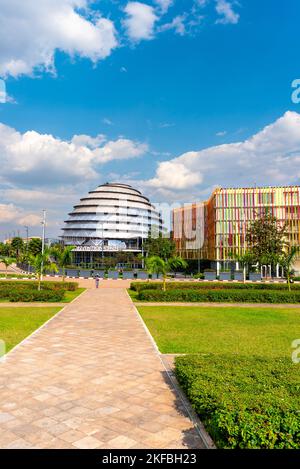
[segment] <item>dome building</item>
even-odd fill
[[[91,191],[76,204],[65,223],[61,238],[65,245],[74,245],[74,264],[93,262],[104,256],[112,256],[120,251],[125,252],[137,253],[142,252],[142,241],[149,237],[149,233],[162,233],[162,220],[160,214],[151,203],[147,197],[143,196],[140,192],[129,185],[117,183],[106,183]]]

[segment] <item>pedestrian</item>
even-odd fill
[[[97,290],[99,287],[99,280],[100,280],[98,275],[96,275],[95,280],[95,284]]]

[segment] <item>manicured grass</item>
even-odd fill
[[[129,289],[127,290],[130,297],[133,301],[138,301],[138,298],[139,292],[131,289]]]
[[[138,309],[162,353],[212,353],[216,355],[232,354],[236,356],[291,357],[292,351],[291,346],[292,341],[300,337],[300,309],[268,308],[208,307],[140,306]]]
[[[29,307],[31,308],[23,307],[4,307],[0,309],[0,340],[4,340],[6,344],[6,350],[7,352],[38,328],[60,310],[62,308],[56,307]]]
[[[64,303],[68,303],[72,301],[84,291],[87,289],[83,288],[79,288],[74,291],[66,291],[65,293],[65,297],[62,302]]]

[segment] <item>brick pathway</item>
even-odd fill
[[[133,306],[124,288],[88,290],[33,336],[29,338],[7,356],[6,361],[0,364],[0,448],[203,448],[203,442],[186,413],[185,408],[169,381],[164,367]]]

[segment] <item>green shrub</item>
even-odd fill
[[[9,292],[8,297],[9,301],[14,302],[33,302],[37,301],[46,302],[58,302],[64,299],[65,292],[63,289],[57,290],[40,290],[42,291],[26,289],[22,290],[13,290],[13,289]]]
[[[18,280],[15,281],[11,280],[0,280],[0,296],[7,291],[14,289],[23,289],[21,290],[27,289],[31,290],[38,289],[38,282],[30,280],[26,281]],[[63,282],[41,281],[41,290],[52,290],[75,291],[78,287],[78,282]]]
[[[203,280],[205,277],[206,276],[202,273],[196,273],[192,275],[194,276],[193,277],[194,279],[198,279]]]
[[[167,282],[166,286],[168,290],[179,289],[200,290],[202,289],[207,290],[211,289],[218,290],[263,290],[288,291],[288,287],[287,283],[280,283],[276,284],[268,283],[241,283],[213,282]],[[146,289],[155,290],[162,290],[163,282],[132,282],[130,288],[135,291],[148,290]],[[300,291],[300,284],[292,284],[290,289]]]
[[[245,302],[252,303],[300,303],[300,291],[292,291],[254,290],[239,290],[213,289],[209,290],[199,289],[194,289],[190,290],[186,289],[170,289],[165,292],[161,290],[142,290],[138,292],[137,299],[142,301],[163,302],[236,302],[241,303]]]
[[[216,444],[219,448],[246,449],[285,449],[300,448],[300,391],[299,368],[286,358],[271,359],[207,355],[205,356],[176,357],[176,375],[178,380],[188,397]]]

